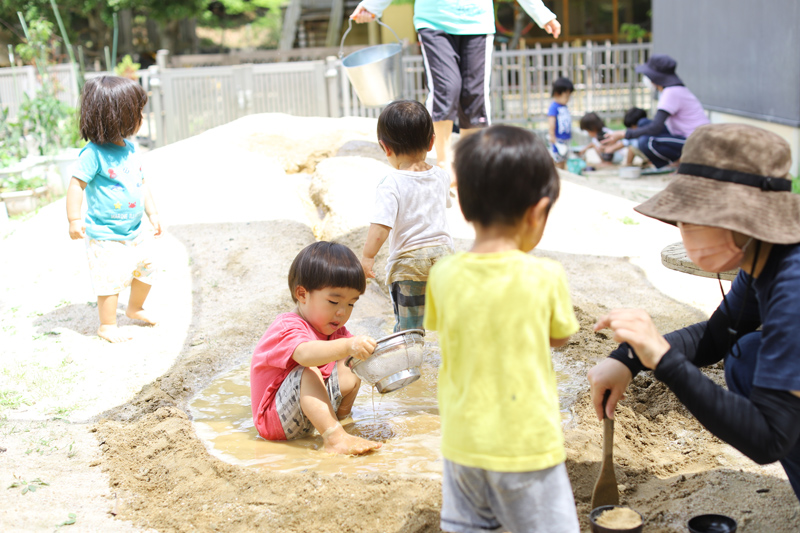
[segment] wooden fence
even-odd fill
[[[337,57],[305,61],[237,64],[252,58],[246,54],[229,55],[225,65],[184,68],[164,68],[168,65],[182,64],[178,58],[166,59],[167,54],[160,51],[161,64],[140,72],[140,81],[150,96],[140,139],[154,147],[175,142],[252,113],[280,112],[303,116],[378,116],[381,108],[365,107],[360,103]],[[576,89],[569,103],[570,112],[576,119],[586,112],[593,111],[605,118],[621,118],[627,109],[634,106],[652,111],[654,104],[651,93],[635,70],[636,66],[647,61],[651,51],[651,44],[589,44],[579,47],[568,46],[536,47],[526,50],[496,50],[493,56],[491,87],[492,121],[531,126],[545,119],[553,81],[562,76],[571,79]],[[37,85],[36,74],[32,66],[13,69],[0,69],[0,106],[11,107],[13,117],[22,93],[34,94]],[[412,45],[405,48],[403,60],[404,97],[424,101],[427,94],[422,57],[415,53],[416,47]],[[78,101],[69,65],[56,66],[58,83],[64,87],[61,97],[73,105]]]

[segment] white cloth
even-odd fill
[[[434,166],[427,171],[421,172],[393,170],[377,185],[375,210],[370,222],[392,228],[389,237],[389,254],[387,271],[403,252],[425,247],[442,245],[453,246],[446,215],[446,209],[453,206],[449,195],[450,175],[439,167]]]

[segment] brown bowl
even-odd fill
[[[607,505],[594,508],[589,515],[591,533],[642,533],[644,522],[642,515],[629,507],[617,505]],[[641,524],[633,528],[617,529],[605,527],[598,524],[595,521],[603,512],[615,508],[625,508],[633,511],[641,518]]]

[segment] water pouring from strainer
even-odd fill
[[[421,376],[420,368],[423,360],[424,337],[425,333],[421,328],[401,331],[379,339],[372,355],[365,360],[361,360],[351,357],[346,360],[345,364],[362,380],[375,386],[376,390],[382,394],[398,390],[418,380]]]

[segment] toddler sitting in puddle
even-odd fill
[[[310,436],[315,429],[321,434],[326,452],[346,454],[362,454],[381,447],[380,443],[349,435],[339,421],[349,416],[360,386],[360,380],[343,362],[349,357],[365,360],[375,351],[376,341],[368,336],[354,336],[344,327],[352,312],[354,304],[365,291],[366,280],[359,260],[349,248],[340,244],[325,242],[318,242],[304,248],[292,262],[288,279],[292,298],[297,305],[294,311],[277,316],[259,342],[252,357],[250,379],[253,420],[260,436],[268,440],[289,440]]]

